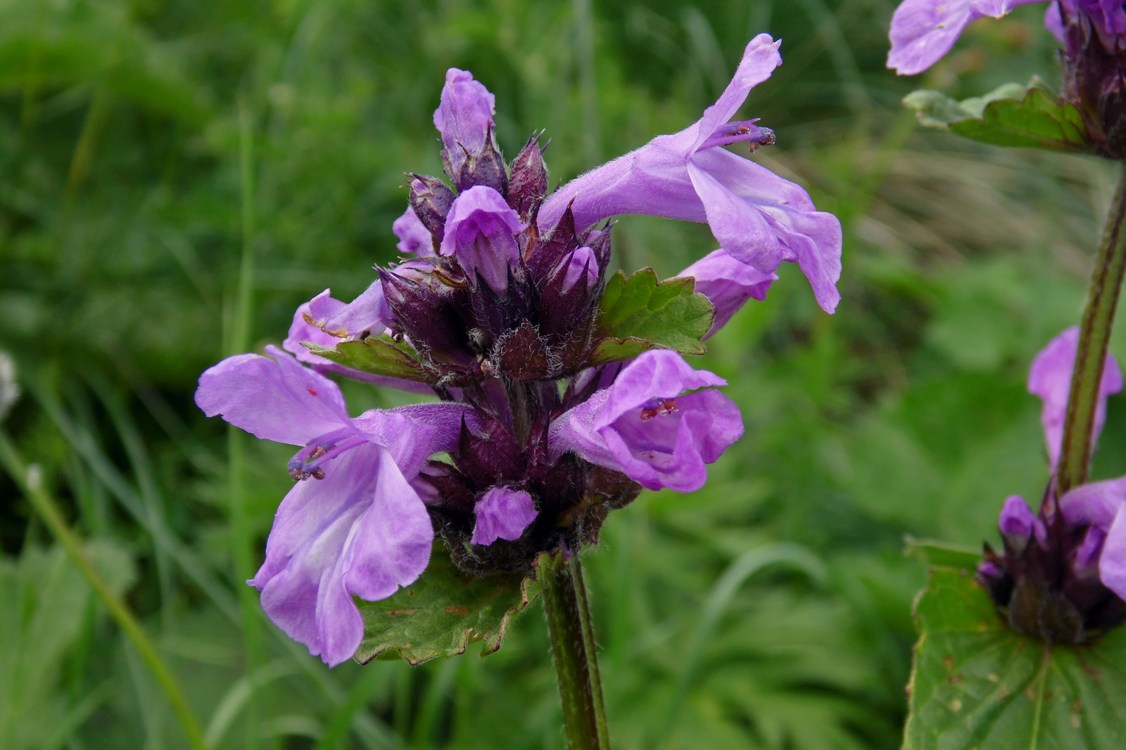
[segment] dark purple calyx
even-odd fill
[[[427,504],[435,528],[446,543],[457,567],[470,574],[484,574],[495,571],[527,571],[538,552],[563,548],[574,550],[596,543],[602,524],[610,510],[625,506],[639,494],[641,487],[621,473],[595,466],[570,453],[552,459],[547,447],[547,428],[552,414],[562,408],[555,384],[516,384],[512,386],[520,391],[504,399],[508,408],[497,408],[497,415],[473,430],[464,425],[457,449],[451,452],[451,463],[437,464],[423,476],[435,488],[434,499]],[[498,486],[513,494],[530,498],[536,513],[518,539],[499,538],[486,546],[472,542],[482,504],[496,494]],[[487,412],[490,406],[485,402],[479,412]]]
[[[991,594],[1005,620],[1013,630],[1051,644],[1080,644],[1089,642],[1107,629],[1126,621],[1126,603],[1101,583],[1093,561],[1101,539],[1091,538],[1094,528],[1069,526],[1058,509],[1054,486],[1049,486],[1038,513],[1034,515],[1020,497],[1009,498],[1002,511],[999,523],[1004,549],[999,553],[986,543],[984,560],[978,567],[977,578]]]
[[[1126,10],[1121,3],[1104,0],[1061,0],[1060,9],[1064,40],[1065,98],[1081,110],[1092,144],[1102,155],[1116,159],[1126,158]]]
[[[506,195],[509,205],[527,222],[533,217],[535,211],[546,196],[548,185],[548,174],[539,141],[542,134],[536,133],[529,139],[512,163],[511,174]]]

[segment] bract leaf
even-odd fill
[[[686,354],[702,354],[706,349],[700,340],[707,334],[715,315],[714,307],[706,296],[694,292],[695,279],[689,278],[675,278],[659,281],[653,269],[645,268],[627,277],[620,271],[607,282],[597,323],[597,336],[602,339],[595,348],[591,365],[634,358],[645,350],[656,348],[667,348]]]
[[[439,657],[463,654],[472,642],[483,641],[482,655],[491,654],[500,648],[511,619],[529,606],[541,593],[539,578],[560,563],[545,552],[536,561],[536,575],[530,578],[517,573],[475,577],[464,574],[455,567],[445,547],[436,543],[427,569],[417,581],[386,600],[371,602],[355,600],[364,620],[364,638],[354,657],[359,662],[366,663],[376,658],[386,659],[401,658],[414,665]]]
[[[958,101],[935,91],[919,90],[905,97],[904,104],[915,111],[922,125],[943,129],[973,140],[1003,146],[1026,147],[1068,152],[1095,153],[1080,112],[1075,106],[1064,101],[1042,81],[1035,79],[1028,86],[1012,83],[1004,85],[984,96]]]
[[[918,560],[928,565],[973,569],[982,559],[982,549],[976,549],[932,539],[922,539],[907,535],[905,539],[905,554]]]
[[[387,334],[372,336],[358,341],[344,341],[333,347],[326,347],[309,343],[304,344],[311,352],[341,365],[371,374],[427,383],[437,383],[437,376],[426,370],[414,349],[404,342],[397,341]]]

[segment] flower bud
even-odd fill
[[[417,219],[426,230],[435,237],[440,238],[443,234],[447,214],[455,199],[454,193],[438,178],[420,175],[412,175],[413,179],[410,185],[409,203]]]
[[[495,292],[502,295],[507,289],[510,269],[516,268],[520,260],[520,253],[515,234],[524,228],[518,216],[496,190],[482,186],[474,186],[460,194],[450,208],[440,249],[440,255],[455,257],[473,287],[478,276]]]

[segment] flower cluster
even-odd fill
[[[987,545],[985,559],[978,569],[978,579],[986,586],[1015,630],[1052,643],[1082,643],[1104,630],[1126,620],[1126,477],[1078,486],[1058,499],[1053,479],[1035,515],[1021,496],[1011,496],[1005,502],[999,520],[1004,549],[999,555]],[[1030,371],[1029,390],[1043,399],[1042,423],[1045,433],[1050,467],[1054,475],[1063,435],[1063,427],[1078,339],[1078,329],[1072,327],[1053,340],[1036,358]],[[1105,420],[1107,398],[1122,389],[1123,381],[1117,363],[1108,356],[1102,375],[1093,431],[1096,438]]]
[[[711,372],[693,369],[676,351],[636,338],[624,346],[601,318],[611,256],[611,229],[603,220],[620,213],[642,213],[707,222],[723,246],[685,271],[673,286],[707,298],[715,313],[695,337],[707,338],[750,298],[763,299],[782,261],[796,262],[806,274],[823,309],[836,307],[842,233],[835,217],[817,211],[803,189],[720,147],[741,142],[756,147],[774,142],[773,132],[750,121],[729,122],[749,91],[781,62],[775,41],[764,34],[749,42],[733,82],[699,121],[679,134],[664,136],[548,194],[548,175],[536,135],[507,163],[494,140],[494,96],[466,71],[450,69],[433,122],[441,135],[445,179],[413,174],[407,210],[393,225],[404,260],[377,270],[378,276],[363,294],[346,304],[326,291],[299,307],[283,349],[230,357],[202,374],[196,400],[200,408],[260,437],[300,447],[287,467],[296,483],[280,505],[266,548],[266,560],[250,583],[261,590],[263,607],[277,625],[331,665],[350,658],[362,639],[363,623],[353,598],[384,599],[423,574],[437,536],[461,571],[528,570],[538,552],[593,544],[608,510],[626,505],[644,488],[692,491],[704,485],[706,470],[744,431],[736,404],[714,389],[726,383]],[[328,374],[437,395],[437,402],[349,416],[339,389]]]
[[[1050,0],[1044,23],[1064,46],[1064,99],[1077,107],[1083,117],[1089,139],[1096,152],[1114,158],[1126,158],[1126,5],[1119,0]],[[1000,18],[1017,6],[1046,0],[906,0],[895,10],[890,27],[891,48],[887,65],[905,76],[920,73],[933,65],[949,51],[968,24],[985,16]]]

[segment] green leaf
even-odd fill
[[[417,352],[407,344],[393,339],[387,334],[365,338],[359,341],[344,341],[333,347],[326,347],[309,343],[303,344],[313,353],[347,367],[371,374],[428,383],[437,383],[437,378],[425,368]]]
[[[1003,85],[985,96],[957,101],[935,91],[924,90],[913,92],[904,99],[904,104],[915,111],[924,126],[940,128],[973,140],[1003,146],[1028,147],[1071,152],[1095,153],[1081,115],[1077,107],[1065,102],[1042,82],[1035,79],[1026,87],[1013,83]]]
[[[0,612],[0,709],[0,746],[8,750],[29,750],[48,747],[60,727],[77,726],[108,697],[89,688],[86,692],[96,696],[91,703],[82,695],[71,696],[66,689],[69,670],[84,629],[92,627],[88,620],[94,592],[62,548],[43,549],[28,543],[16,559],[0,555],[0,599],[8,604]],[[137,572],[127,547],[105,538],[84,542],[84,553],[115,594],[121,596],[134,582]]]
[[[686,354],[701,354],[706,350],[701,341],[711,327],[715,313],[713,305],[704,295],[695,293],[693,278],[675,278],[659,281],[653,269],[645,268],[627,278],[620,270],[607,284],[597,325],[597,334],[603,339],[595,349],[592,365],[629,359],[651,348],[667,348]]]
[[[907,534],[905,538],[905,554],[918,560],[928,565],[961,568],[973,570],[982,558],[982,550],[931,539],[920,539]]]
[[[937,568],[932,571],[930,584],[916,602],[915,615],[920,633],[909,690],[910,700],[904,750],[987,748],[991,750],[1101,750],[1126,746],[1126,628],[1119,627],[1086,646],[1053,646],[1019,635],[1002,623],[988,594],[965,569]]]
[[[388,599],[374,602],[356,601],[364,621],[364,638],[354,658],[363,663],[379,658],[402,658],[413,666],[438,657],[460,655],[475,641],[483,641],[482,655],[487,655],[499,649],[512,617],[526,609],[542,591],[539,578],[559,564],[557,559],[543,552],[536,561],[536,577],[526,577],[520,574],[498,574],[480,577],[467,576],[455,568],[445,547],[436,542],[427,569],[417,581]]]

